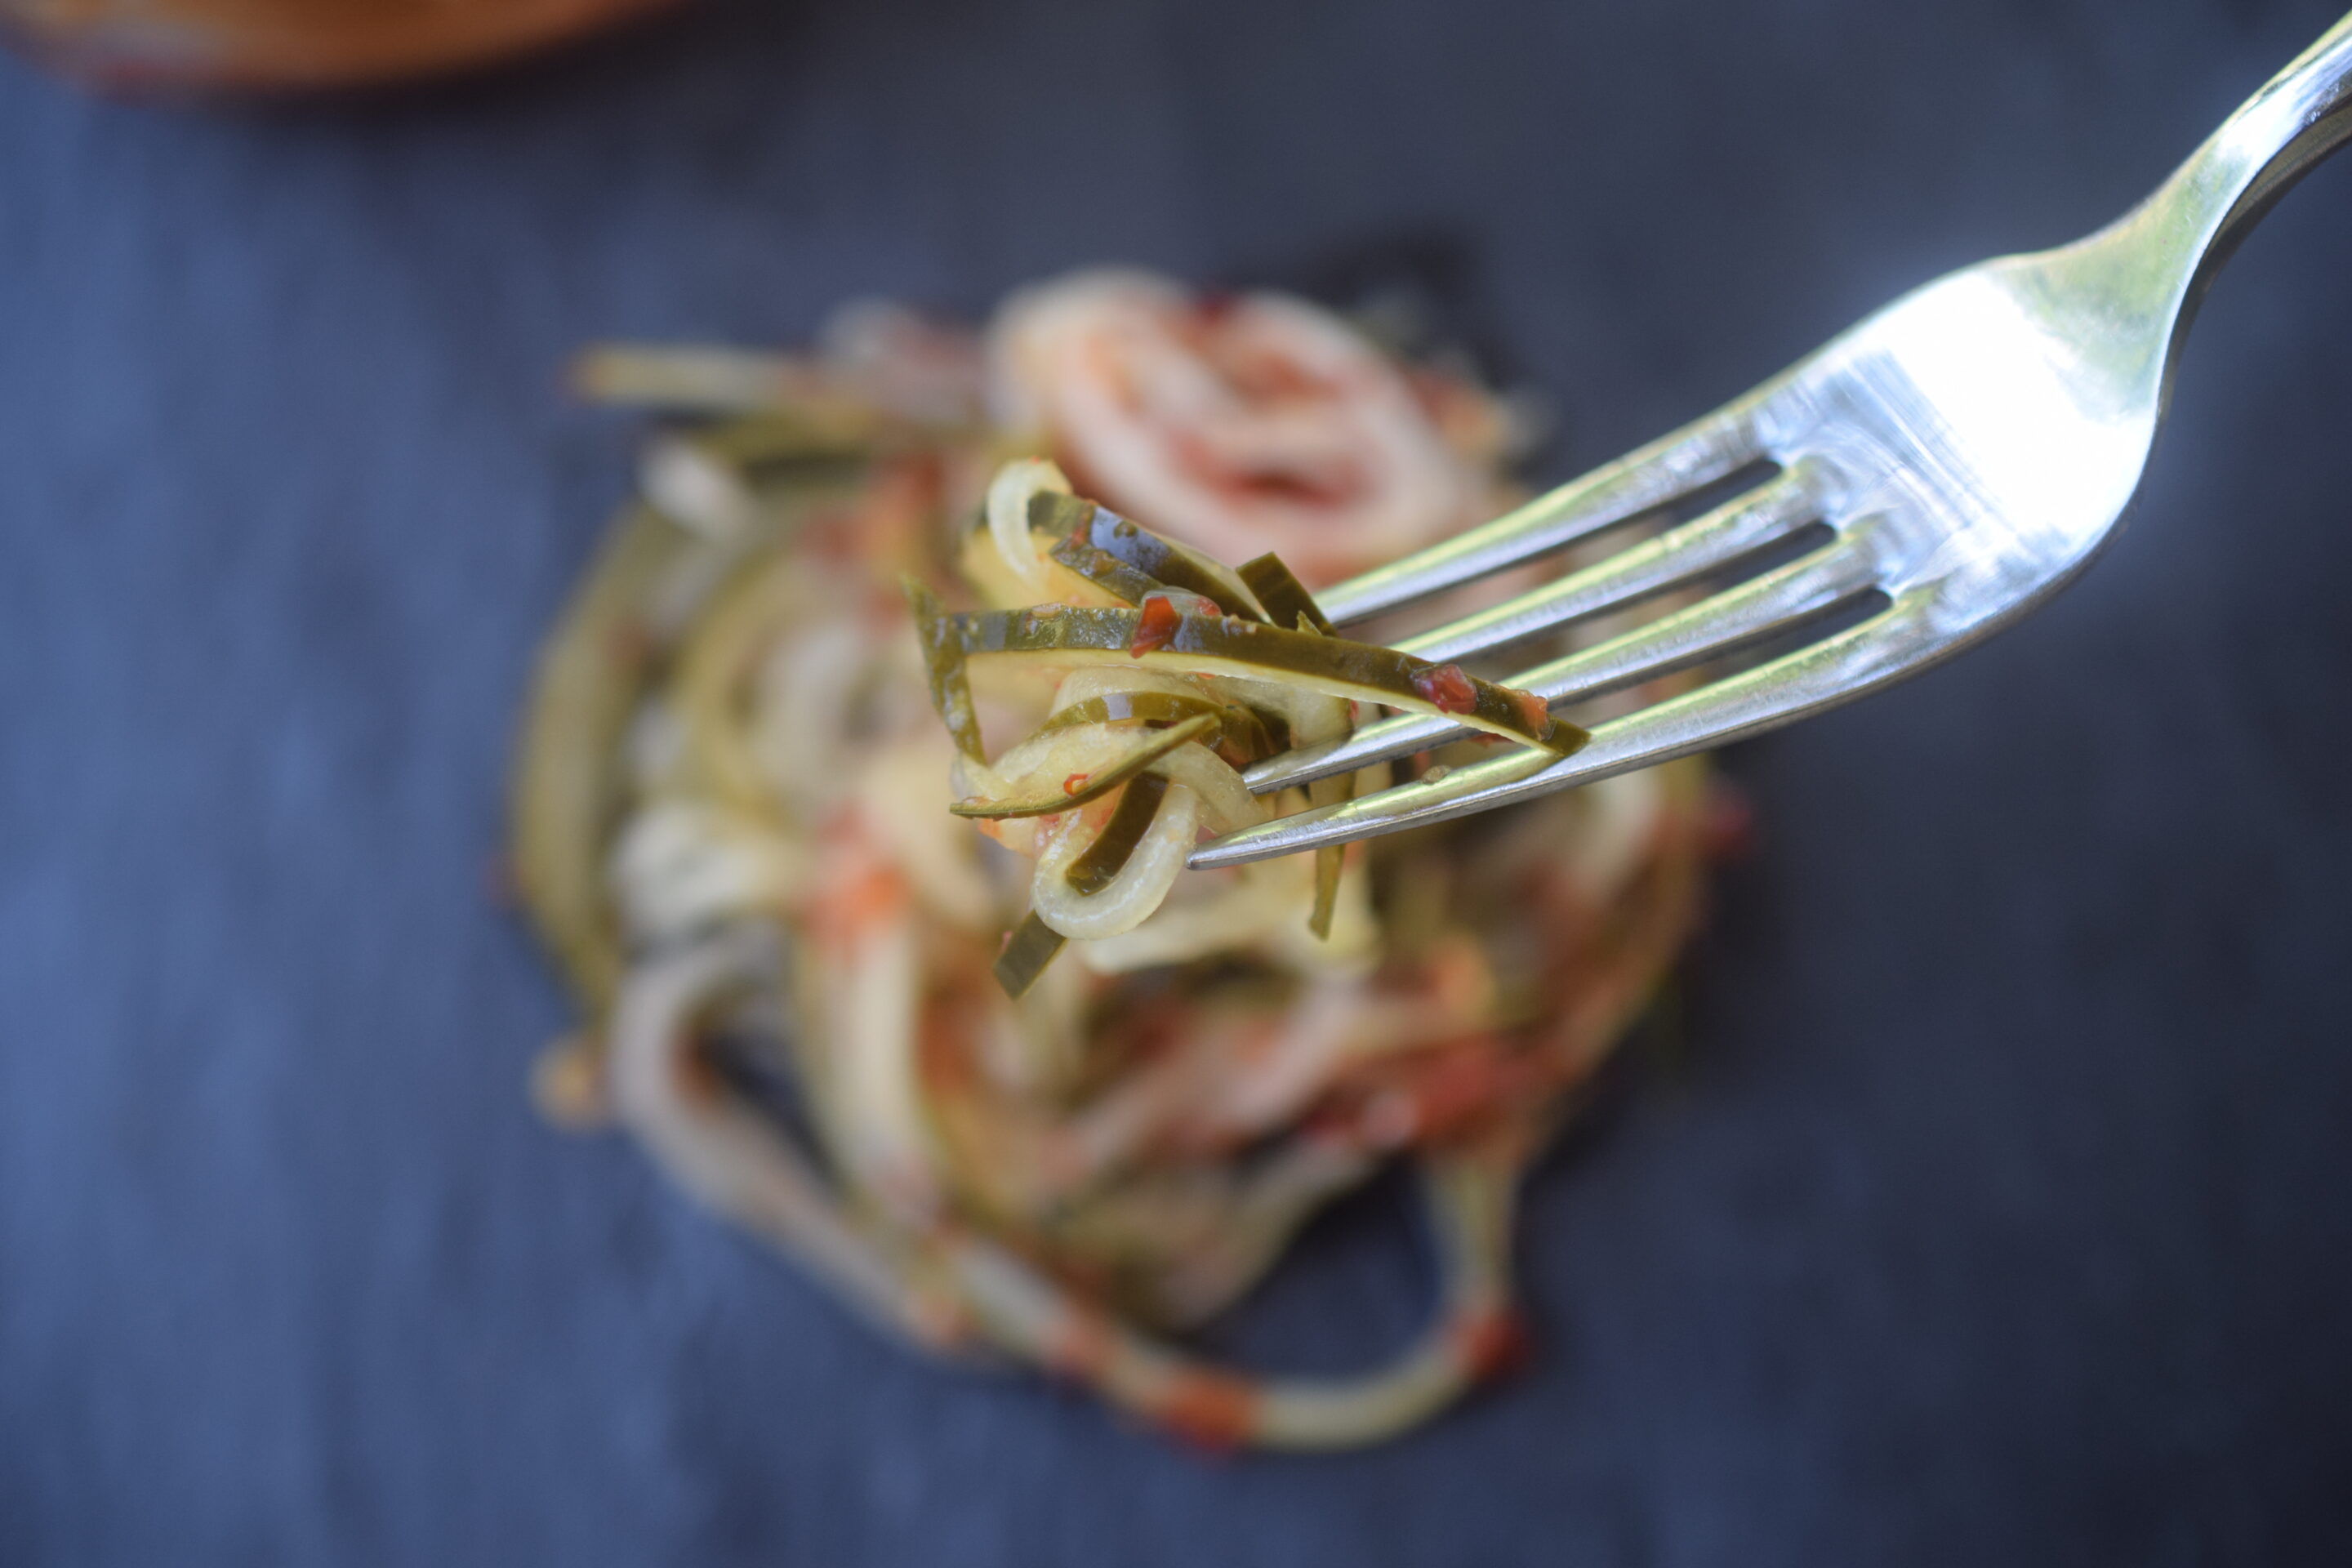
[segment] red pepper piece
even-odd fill
[[[1074,1383],[1088,1383],[1100,1379],[1112,1360],[1115,1348],[1114,1334],[1106,1321],[1093,1311],[1075,1308],[1068,1311],[1045,1349],[1045,1364],[1050,1373]]]
[[[1129,651],[1132,657],[1140,658],[1146,654],[1164,648],[1171,643],[1181,623],[1181,616],[1171,602],[1164,597],[1153,596],[1146,599],[1142,605],[1136,631],[1130,644]]]
[[[1531,692],[1517,689],[1504,688],[1505,692],[1511,700],[1530,733],[1539,738],[1548,733],[1551,720],[1549,706],[1541,698]]]
[[[1411,677],[1414,690],[1444,713],[1464,713],[1474,711],[1476,705],[1475,689],[1470,679],[1457,664],[1448,663],[1431,667]]]
[[[1454,1352],[1473,1379],[1481,1382],[1499,1379],[1524,1370],[1531,1358],[1532,1345],[1524,1321],[1508,1307],[1475,1310],[1458,1317],[1449,1331]]]
[[[1231,1453],[1249,1439],[1255,1427],[1257,1395],[1250,1384],[1219,1373],[1202,1372],[1179,1373],[1164,1393],[1154,1414],[1164,1427],[1205,1452],[1219,1455]]]

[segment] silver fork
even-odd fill
[[[2347,16],[2237,110],[2155,194],[2114,225],[2068,247],[1989,261],[1943,278],[1885,308],[1778,376],[1688,426],[1491,522],[1326,592],[1321,603],[1335,622],[1358,622],[1574,543],[1765,461],[1777,474],[1726,504],[1531,592],[1397,645],[1432,661],[1463,660],[1698,581],[1820,522],[1835,531],[1822,547],[1613,638],[1506,679],[1559,705],[1623,689],[1864,604],[1883,606],[1790,652],[1601,724],[1571,758],[1524,747],[1351,801],[1233,833],[1194,850],[1195,868],[1234,865],[1468,815],[1711,748],[1838,705],[1920,671],[2024,616],[2070,581],[2116,532],[2166,408],[2176,353],[2199,300],[2221,264],[2279,195],[2352,134],[2352,16]],[[1258,793],[1422,751],[1464,731],[1443,719],[1404,716],[1369,724],[1345,742],[1267,759],[1244,775]]]

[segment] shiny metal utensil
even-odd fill
[[[1613,638],[1507,679],[1559,705],[1624,689],[1865,604],[1881,606],[1790,653],[1602,724],[1571,758],[1525,747],[1349,802],[1283,818],[1204,844],[1190,858],[1195,868],[1234,865],[1464,816],[1714,747],[1843,703],[1924,669],[2022,616],[2072,579],[2115,533],[2166,409],[2174,359],[2199,300],[2223,260],[2284,190],[2352,135],[2352,16],[2347,16],[2236,111],[2152,196],[2115,224],[2072,246],[1984,262],[1931,283],[1862,322],[1781,374],[1695,423],[1481,527],[1328,591],[1321,601],[1334,621],[1357,622],[1586,539],[1764,461],[1780,471],[1734,500],[1543,587],[1397,645],[1433,661],[1465,659],[1705,578],[1818,523],[1834,531],[1821,548]],[[1268,759],[1244,775],[1259,792],[1423,751],[1463,731],[1444,720],[1407,716],[1369,724],[1345,742]]]

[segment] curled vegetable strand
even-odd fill
[[[1267,295],[1212,301],[1132,274],[1093,274],[1023,293],[982,333],[876,306],[844,315],[809,355],[626,348],[583,362],[587,392],[656,405],[673,421],[649,441],[639,502],[617,526],[545,648],[516,773],[515,878],[587,1015],[536,1075],[542,1106],[567,1127],[616,1123],[694,1197],[791,1255],[885,1331],[946,1359],[1031,1366],[1179,1436],[1211,1447],[1339,1447],[1394,1435],[1517,1363],[1526,1341],[1510,1298],[1510,1218],[1517,1179],[1665,972],[1694,918],[1706,795],[1697,763],[1612,779],[1503,814],[1230,871],[1186,870],[1196,839],[1385,784],[1385,768],[1255,797],[1242,775],[1257,759],[1343,738],[1369,705],[1451,715],[1485,732],[1432,759],[1455,763],[1493,742],[1570,751],[1584,736],[1531,696],[1336,633],[1313,589],[1504,507],[1507,409],[1457,375],[1396,359],[1327,311]],[[1321,1207],[1401,1159],[1419,1172],[1437,1290],[1424,1330],[1358,1372],[1320,1380],[1265,1376],[1202,1353],[1188,1335],[1244,1297]]]

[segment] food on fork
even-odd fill
[[[989,487],[984,522],[964,547],[968,578],[982,595],[1009,601],[987,611],[950,616],[920,582],[908,582],[934,706],[957,745],[954,814],[973,817],[996,843],[1036,861],[1026,917],[996,968],[1008,994],[1022,995],[1065,939],[1135,939],[1094,957],[1098,968],[1211,957],[1283,907],[1286,863],[1228,875],[1216,893],[1157,918],[1202,829],[1220,834],[1266,819],[1270,803],[1250,794],[1238,770],[1282,748],[1339,741],[1351,732],[1359,700],[1454,718],[1475,730],[1570,754],[1586,737],[1532,694],[1486,683],[1459,668],[1339,638],[1299,580],[1271,552],[1233,570],[1071,494],[1066,478],[1047,460],[1010,464]],[[1052,700],[1027,718],[1033,732],[991,759],[973,689],[980,657],[1007,658],[997,706],[1029,707],[1046,680]],[[1307,927],[1328,939],[1341,883],[1344,857],[1336,849],[1318,855]],[[1345,778],[1315,793],[1340,799],[1353,785]],[[1308,803],[1305,790],[1286,792],[1297,807]]]
[[[516,863],[521,890],[591,1016],[581,1036],[542,1062],[541,1102],[562,1120],[615,1120],[696,1194],[800,1258],[876,1319],[943,1355],[1033,1365],[1163,1427],[1216,1446],[1336,1447],[1380,1439],[1427,1417],[1512,1356],[1509,1215],[1518,1179],[1664,975],[1695,918],[1706,784],[1696,763],[1627,776],[1502,816],[1225,872],[1182,869],[1201,831],[1340,797],[1352,777],[1254,798],[1235,769],[1286,745],[1342,734],[1370,704],[1455,715],[1492,734],[1568,752],[1582,734],[1522,692],[1332,633],[1313,592],[1364,558],[1439,537],[1506,503],[1502,405],[1465,380],[1401,362],[1326,310],[1276,295],[1203,300],[1141,275],[1095,273],[1024,291],[977,335],[880,306],[845,312],[807,356],[607,349],[582,362],[584,388],[672,414],[646,447],[644,500],[619,525],[544,654],[519,773]],[[1183,1335],[1250,1291],[1312,1215],[1399,1158],[1422,1172],[1441,1288],[1428,1331],[1360,1375],[1302,1379],[1244,1373],[1186,1347]]]

